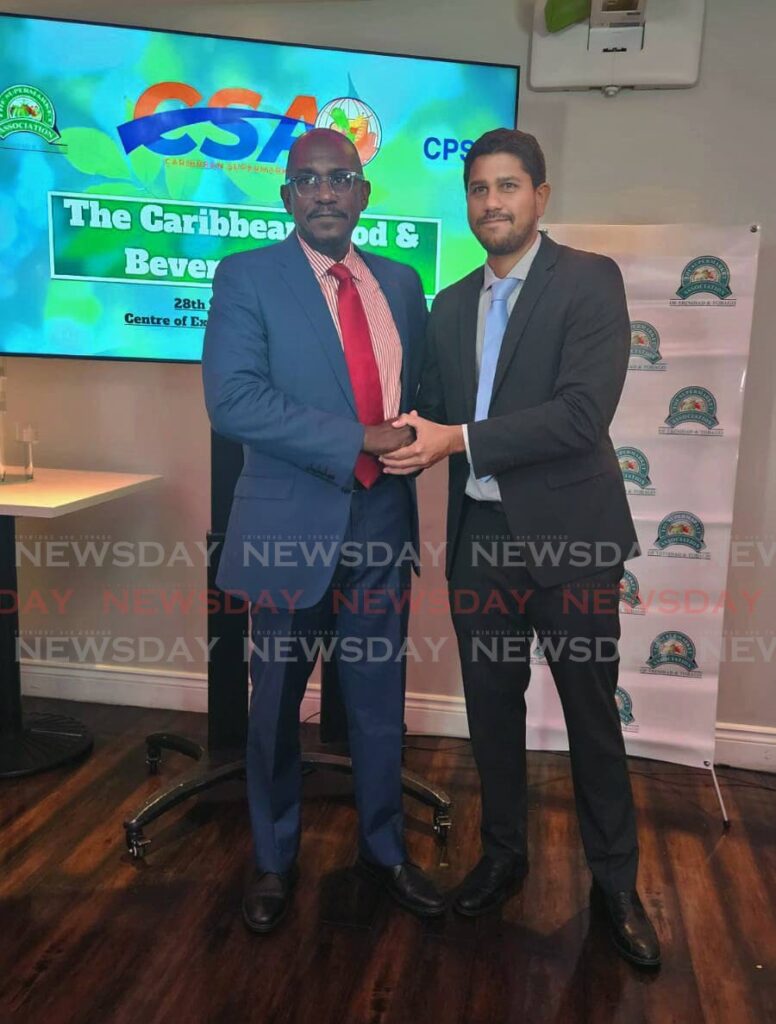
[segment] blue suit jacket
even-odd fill
[[[322,598],[332,577],[347,524],[353,484],[353,470],[363,440],[342,345],[319,284],[294,233],[282,243],[225,257],[217,268],[203,353],[203,376],[206,405],[214,431],[244,445],[244,467],[236,486],[217,582],[220,588],[282,607],[309,607]],[[384,292],[400,336],[403,352],[401,411],[412,409],[418,386],[427,312],[420,279],[413,269],[386,258],[360,253]],[[405,478],[412,495],[411,537],[417,549],[417,514],[414,479]]]

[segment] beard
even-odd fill
[[[494,256],[504,256],[514,252],[518,252],[526,243],[534,230],[534,224],[523,227],[516,226],[513,220],[507,234],[497,238],[482,230],[487,222],[482,222],[472,229],[475,236],[488,254]]]

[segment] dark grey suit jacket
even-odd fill
[[[488,418],[474,424],[477,373],[475,348],[478,302],[483,280],[482,267],[438,294],[431,310],[418,406],[420,414],[439,423],[468,423],[470,448],[476,476],[496,475],[511,535],[524,545],[520,552],[533,579],[543,588],[581,578],[639,553],[620,468],[608,430],[624,386],[630,350],[630,324],[621,272],[612,259],[562,246],[544,236],[513,310],[502,343]],[[450,458],[446,570],[449,577],[459,532],[469,466],[465,453]]]

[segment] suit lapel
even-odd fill
[[[356,413],[355,401],[345,356],[335,325],[317,279],[295,235],[291,235],[287,240],[278,245],[279,263],[285,267],[284,281],[294,295],[300,307],[306,315],[330,363],[336,378],[351,409]]]
[[[473,418],[476,404],[477,376],[476,348],[477,323],[480,295],[484,277],[484,270],[480,268],[462,280],[461,285],[459,313],[459,347],[461,370],[461,379],[464,387],[466,417],[467,421]]]
[[[558,254],[558,245],[544,235],[538,250],[509,319],[499,354],[492,393],[493,400],[504,381],[509,366],[516,352],[536,303],[554,276],[554,269]]]
[[[357,253],[364,261],[377,281],[386,299],[400,339],[402,350],[401,399],[400,411],[408,411],[407,403],[410,383],[410,341],[405,300],[398,282],[390,267],[380,260],[375,260],[368,254],[357,248]]]

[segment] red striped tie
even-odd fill
[[[384,413],[381,384],[367,319],[363,305],[350,270],[341,263],[335,263],[327,271],[338,280],[337,306],[345,356],[355,400],[359,422],[364,425],[376,425],[384,421]],[[361,452],[357,459],[354,472],[356,479],[366,488],[370,488],[382,474],[382,465],[376,456]]]

